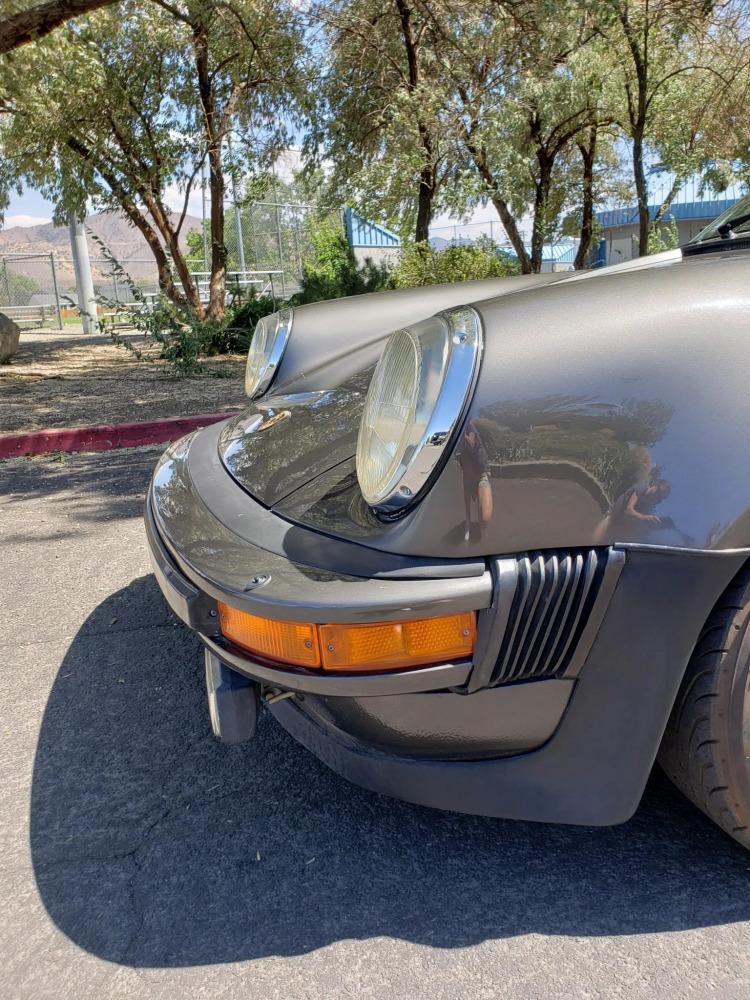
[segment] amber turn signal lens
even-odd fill
[[[410,621],[373,623],[358,625],[329,624],[320,626],[320,644],[323,669],[333,671],[371,671],[404,669],[471,657],[475,640],[475,613],[469,612],[463,614]]]
[[[413,668],[469,658],[473,653],[476,634],[476,612],[416,620],[357,624],[323,624],[276,621],[247,613],[218,602],[220,627],[224,636],[250,652],[283,663],[338,672],[380,671]]]
[[[270,659],[310,668],[319,668],[321,664],[317,627],[313,624],[272,620],[235,609],[221,602],[217,602],[221,630],[224,636],[251,652],[258,653]]]

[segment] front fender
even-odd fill
[[[560,275],[551,274],[512,276],[396,290],[349,297],[295,307],[292,333],[273,385],[273,394],[296,393],[329,389],[342,383],[352,374],[374,364],[381,353],[384,341],[393,330],[422,320],[442,310],[476,300],[501,296],[560,279]]]
[[[747,461],[747,428],[750,420],[748,316],[750,312],[750,268],[746,257],[735,255],[577,282],[564,282],[525,294],[478,304],[487,340],[483,366],[465,427],[475,430],[484,445],[492,497],[490,518],[483,525],[477,509],[477,483],[468,482],[458,461],[449,461],[431,492],[389,540],[396,550],[472,554],[629,542],[703,549],[741,548],[750,544],[750,466]],[[661,483],[644,505],[651,518],[629,516],[628,505],[633,489]],[[475,525],[467,542],[462,542],[465,511]],[[466,439],[459,440],[454,457],[459,458]]]

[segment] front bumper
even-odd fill
[[[157,468],[147,504],[146,523],[155,575],[171,607],[217,658],[267,687],[296,694],[269,706],[286,729],[339,774],[376,791],[434,807],[513,818],[600,825],[627,820],[638,804],[686,664],[704,621],[725,586],[746,558],[747,552],[703,553],[631,547],[610,550],[587,621],[576,627],[576,642],[562,675],[507,685],[492,673],[507,642],[511,611],[507,576],[518,560],[497,559],[478,564],[433,566],[395,562],[350,543],[342,543],[290,525],[253,501],[223,472],[215,445],[216,428],[210,428],[173,446]],[[381,674],[334,675],[282,668],[254,658],[222,639],[217,628],[216,600],[273,618],[315,621],[361,621],[479,610],[475,661]],[[332,557],[347,565],[344,573],[329,568]],[[515,645],[525,639],[515,624],[512,639]],[[355,575],[360,557],[369,575]],[[305,553],[306,562],[289,557]]]

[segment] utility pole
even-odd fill
[[[279,207],[277,181],[275,163],[272,166],[275,210],[278,249],[279,269],[281,272],[281,277],[282,297],[286,299],[283,252],[280,211]]]
[[[82,320],[83,332],[88,335],[96,332],[97,320],[97,309],[85,230],[83,221],[71,214],[69,223],[71,247],[75,273],[78,305]]]

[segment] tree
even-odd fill
[[[45,36],[68,20],[112,4],[119,0],[48,0],[44,2],[30,5],[24,0],[6,0],[11,6],[0,22],[0,55]]]
[[[227,250],[224,240],[225,176],[228,134],[234,131],[248,167],[274,155],[300,106],[301,27],[294,8],[281,0],[158,0],[151,6],[125,1],[117,11],[103,10],[7,57],[0,71],[0,111],[4,120],[0,141],[4,155],[0,170],[0,192],[23,178],[55,202],[60,221],[71,211],[81,214],[89,203],[99,210],[121,210],[144,237],[156,261],[161,289],[178,306],[191,309],[198,317],[223,315]],[[208,165],[211,206],[211,270],[208,305],[202,303],[180,239],[189,200],[205,161]],[[167,208],[167,195],[176,189],[182,195],[182,208],[176,215]]]
[[[614,126],[599,124],[591,125],[576,138],[575,147],[567,150],[558,162],[558,168],[567,171],[566,187],[569,210],[561,226],[563,235],[578,238],[578,244],[574,260],[574,269],[579,270],[588,266],[590,252],[597,228],[595,207],[611,201],[625,202],[630,195],[632,186],[625,179],[621,153],[618,147],[619,136]]]
[[[440,22],[441,67],[452,88],[452,128],[456,143],[463,149],[464,161],[459,160],[454,190],[456,201],[489,199],[497,211],[524,272],[540,271],[544,242],[553,236],[570,195],[571,170],[562,168],[566,155],[578,142],[585,147],[591,163],[596,154],[596,136],[607,120],[600,103],[604,72],[590,48],[594,33],[586,3],[572,2],[550,6],[543,3],[529,5],[520,21],[518,10],[505,12],[497,3],[484,2],[462,12],[460,17],[447,13]],[[520,229],[520,219],[530,212],[532,226],[529,250]]]
[[[620,123],[631,144],[631,159],[639,222],[639,255],[647,255],[651,222],[648,201],[647,162],[649,150],[658,148],[662,139],[664,151],[671,149],[673,157],[681,147],[675,185],[657,214],[657,224],[666,212],[683,179],[701,160],[701,135],[712,113],[719,108],[734,72],[726,78],[714,61],[723,25],[727,25],[737,17],[736,5],[712,0],[697,4],[691,0],[603,0],[597,11],[597,28],[607,43],[608,59],[613,71],[612,81],[619,90]]]
[[[713,23],[704,36],[694,39],[692,59],[699,65],[673,77],[668,92],[668,107],[657,107],[658,123],[649,139],[659,166],[670,172],[671,184],[658,203],[651,222],[652,230],[658,230],[680,188],[691,175],[723,185],[719,179],[722,166],[731,168],[730,174],[735,173],[748,152],[748,128],[747,103],[750,92],[750,57],[745,38],[727,16]],[[710,71],[702,70],[701,65],[710,66]]]
[[[432,5],[416,0],[327,0],[314,6],[315,17],[325,26],[330,61],[322,96],[321,108],[314,139],[334,166],[329,187],[333,200],[346,203],[356,198],[365,211],[384,214],[391,225],[418,241],[425,240],[445,178],[448,151],[439,126],[442,93],[432,37]]]

